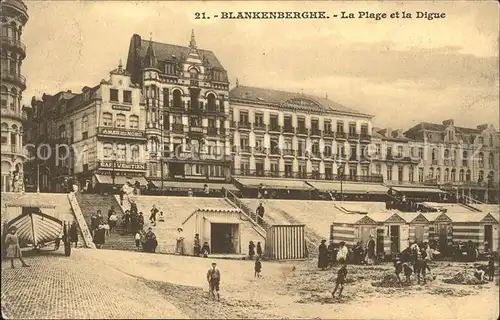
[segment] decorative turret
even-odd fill
[[[156,68],[157,66],[157,58],[156,53],[154,49],[152,38],[152,36],[151,36],[147,50],[145,60],[145,67],[148,68]]]
[[[197,49],[196,40],[195,41],[194,29],[192,29],[191,36],[191,38],[189,46],[192,49]]]

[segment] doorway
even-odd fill
[[[395,254],[400,252],[400,226],[396,225],[391,225],[393,226],[390,226],[391,249],[391,254]]]
[[[492,225],[485,225],[484,228],[484,252],[490,252],[492,251],[493,237],[493,230]]]
[[[446,224],[440,224],[438,225],[439,235],[439,250],[442,254],[443,253],[447,252],[448,246],[448,225]]]
[[[422,225],[416,225],[415,228],[415,240],[417,243],[421,243],[424,242],[424,226]]]
[[[238,224],[217,223],[211,223],[211,253],[227,254],[236,253],[237,240],[236,236]]]
[[[377,229],[376,245],[376,249],[377,255],[385,254],[384,253],[384,229]]]

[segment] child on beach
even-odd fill
[[[135,244],[138,252],[139,250],[140,252],[141,240],[141,235],[138,230],[135,235]]]
[[[345,279],[346,281],[347,271],[346,266],[347,266],[346,262],[342,262],[342,267],[338,270],[337,274],[336,285],[332,293],[332,297],[334,298],[336,296],[334,296],[336,292],[340,285],[340,288],[338,297],[340,298],[344,287]]]
[[[260,278],[261,268],[262,270],[262,265],[259,257],[257,257],[255,263],[255,272],[254,277]]]

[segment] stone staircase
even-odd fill
[[[113,195],[80,194],[78,194],[77,197],[81,210],[83,216],[90,230],[90,219],[93,213],[100,209],[103,217],[106,222],[108,211],[113,205],[118,216],[118,223],[115,232],[110,232],[106,239],[106,241],[102,248],[105,249],[136,251],[134,234],[125,234],[121,224],[123,215],[123,212],[121,207]]]

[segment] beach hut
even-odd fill
[[[416,241],[417,243],[428,242],[429,238],[429,221],[423,214],[418,212],[414,213],[413,211],[408,213],[401,213],[400,216],[406,221],[409,226],[409,242],[411,243]]]
[[[265,256],[273,260],[302,259],[306,257],[305,229],[305,225],[273,225],[268,228],[266,239]]]
[[[422,213],[429,221],[429,241],[437,241],[439,245],[437,249],[445,255],[451,254],[451,249],[453,245],[453,234],[452,221],[447,213],[439,212],[429,212],[427,213]]]
[[[343,241],[350,247],[354,246],[359,241],[365,243],[368,241],[370,234],[376,236],[377,223],[366,215],[356,214],[340,214],[335,216],[334,221],[330,227],[330,238],[337,243]]]
[[[499,221],[491,214],[486,212],[468,212],[466,213],[447,213],[452,222],[453,236],[453,243],[461,242],[465,243],[471,241],[476,244],[479,253],[484,253],[490,251],[498,251],[499,247],[499,232],[498,225]]]
[[[392,212],[380,212],[378,213],[370,213],[366,216],[377,222],[377,241],[383,243],[383,251],[384,255],[393,255],[397,254],[409,246],[409,226],[405,220],[398,213]]]

